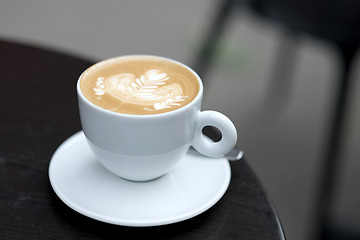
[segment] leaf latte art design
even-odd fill
[[[179,83],[166,83],[171,78],[165,73],[161,73],[158,69],[153,69],[148,71],[144,74],[137,78],[133,73],[122,73],[113,75],[107,78],[101,77],[97,78],[96,86],[93,90],[95,95],[100,99],[103,94],[108,94],[117,99],[123,103],[129,103],[139,105],[145,105],[144,109],[151,111],[167,108],[171,108],[173,106],[181,106],[181,102],[188,97],[183,95],[183,91]]]

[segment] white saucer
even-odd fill
[[[52,157],[49,169],[49,176],[52,187],[61,200],[71,208],[76,211],[91,218],[108,223],[126,226],[154,226],[174,223],[191,218],[211,208],[223,195],[229,186],[231,173],[228,161],[224,158],[208,158],[198,154],[194,151],[190,150],[186,156],[172,171],[156,180],[141,183],[128,181],[118,177],[109,172],[96,160],[88,146],[83,132],[78,132],[61,144]]]

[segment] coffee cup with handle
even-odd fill
[[[148,181],[158,178],[170,171],[186,154],[191,145],[200,153],[209,157],[221,157],[228,153],[236,145],[237,135],[234,124],[224,115],[215,111],[201,111],[201,107],[203,95],[203,87],[201,79],[191,68],[177,61],[163,57],[147,55],[129,55],[108,59],[95,64],[83,72],[77,83],[79,109],[82,127],[89,146],[95,156],[106,169],[124,179],[135,181]],[[220,141],[213,142],[203,135],[202,130],[205,126],[213,126],[220,130],[222,137]]]

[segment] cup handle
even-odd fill
[[[197,123],[192,144],[195,149],[202,154],[211,157],[221,157],[227,154],[233,149],[236,144],[237,138],[237,132],[235,127],[231,120],[224,115],[218,112],[214,111],[201,111],[198,116]],[[217,128],[221,132],[222,136],[221,140],[215,143],[203,135],[202,130],[205,126],[212,126]]]

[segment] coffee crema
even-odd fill
[[[188,104],[196,97],[199,91],[199,82],[196,76],[188,68],[164,58],[152,56],[126,56],[105,60],[94,65],[87,69],[82,75],[80,79],[80,88],[84,96],[91,102],[100,107],[114,112],[139,115],[157,114],[172,111]]]

